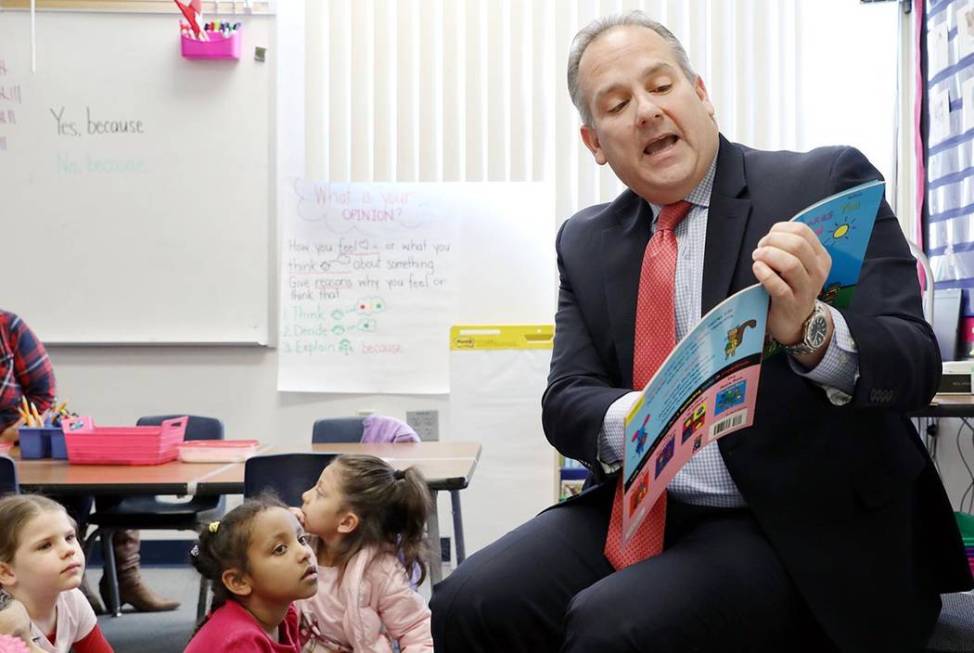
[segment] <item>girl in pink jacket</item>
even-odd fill
[[[325,468],[315,486],[304,493],[301,512],[307,532],[316,536],[319,584],[316,596],[299,602],[299,606],[312,626],[311,631],[320,646],[315,650],[339,653],[391,653],[393,641],[398,642],[401,653],[433,653],[433,643],[430,628],[430,612],[421,596],[411,588],[409,570],[418,570],[420,583],[426,574],[426,551],[425,524],[431,509],[431,499],[424,478],[414,467],[400,472],[378,457],[361,455],[341,455]]]

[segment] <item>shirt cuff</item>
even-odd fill
[[[606,474],[612,474],[620,468],[624,455],[624,442],[625,434],[624,421],[626,416],[639,397],[641,393],[636,390],[620,396],[607,410],[604,418],[598,441],[598,461]]]
[[[833,334],[824,356],[816,367],[809,370],[788,355],[789,364],[795,373],[812,381],[823,388],[830,402],[834,405],[845,405],[851,401],[859,377],[858,356],[858,348],[840,311],[826,304],[832,317],[833,327]]]

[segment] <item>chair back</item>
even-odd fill
[[[188,415],[184,440],[224,440],[224,423],[219,419],[211,417]],[[184,414],[177,414],[140,417],[137,421],[137,426],[154,426],[159,425],[165,420],[184,416]]]
[[[140,417],[137,421],[136,426],[158,426],[165,420],[186,416],[187,420],[184,436],[184,441],[199,440],[224,440],[224,426],[222,420],[212,417],[182,414],[177,414],[146,416]],[[221,515],[225,509],[226,499],[225,495],[201,495],[193,498],[192,503],[194,508],[199,512],[217,510]]]
[[[401,420],[383,415],[370,415],[364,418],[352,417],[318,419],[313,425],[312,443],[393,443],[420,442],[420,438],[413,428]]]
[[[341,417],[339,418],[327,418],[316,420],[313,427],[312,443],[356,443],[361,441],[364,432],[363,417]]]
[[[0,496],[8,494],[15,494],[19,493],[19,485],[16,465],[13,459],[4,455],[0,455]]]
[[[323,469],[336,458],[338,454],[293,453],[258,456],[251,457],[245,462],[244,485],[244,498],[253,498],[268,490],[273,491],[287,506],[300,506],[302,502],[301,495],[316,484]]]

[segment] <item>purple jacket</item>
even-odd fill
[[[395,418],[378,415],[369,415],[363,419],[363,433],[361,443],[396,443],[421,442],[418,434],[406,423]]]

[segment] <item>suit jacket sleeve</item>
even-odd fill
[[[925,406],[936,390],[940,372],[939,354],[932,331],[922,316],[915,260],[910,254],[898,222],[887,202],[882,202],[851,307],[842,311],[859,352],[859,377],[849,407],[876,407],[908,412]],[[601,281],[602,262],[591,256],[597,232],[577,216],[563,223],[556,242],[560,281],[554,348],[547,388],[542,400],[542,421],[547,438],[562,454],[580,460],[599,475],[602,469],[597,463],[598,438],[606,410],[615,400],[630,390],[625,371],[619,370],[605,342],[612,337],[601,328],[592,329],[589,321],[600,319],[591,298],[593,277]],[[854,148],[825,148],[813,157],[800,157],[794,167],[768,163],[750,166],[754,185],[779,198],[792,196],[788,189],[795,185],[822,189],[805,204],[882,175]],[[750,269],[752,242],[741,251],[732,291],[755,282]],[[805,205],[788,207],[786,203],[778,206],[781,220]],[[575,291],[585,286],[586,310],[582,311]],[[782,173],[793,176],[784,183],[775,183]]]
[[[911,254],[898,222],[885,199],[881,204],[851,306],[841,311],[858,348],[860,374],[851,405],[861,407],[880,407],[899,412],[917,410],[927,405],[937,389],[941,372],[941,361],[936,339],[922,312],[916,260]],[[862,154],[854,148],[844,148],[834,160],[831,174],[837,191],[881,176]]]
[[[619,387],[620,383],[606,367],[597,350],[584,316],[576,301],[572,280],[573,274],[593,271],[569,270],[565,263],[562,250],[567,230],[572,228],[572,221],[568,221],[560,228],[556,242],[556,249],[560,280],[558,306],[555,318],[555,335],[552,359],[547,388],[542,399],[542,422],[547,437],[553,446],[566,456],[581,461],[600,477],[603,471],[597,461],[598,439],[606,411],[613,402],[632,389]]]

